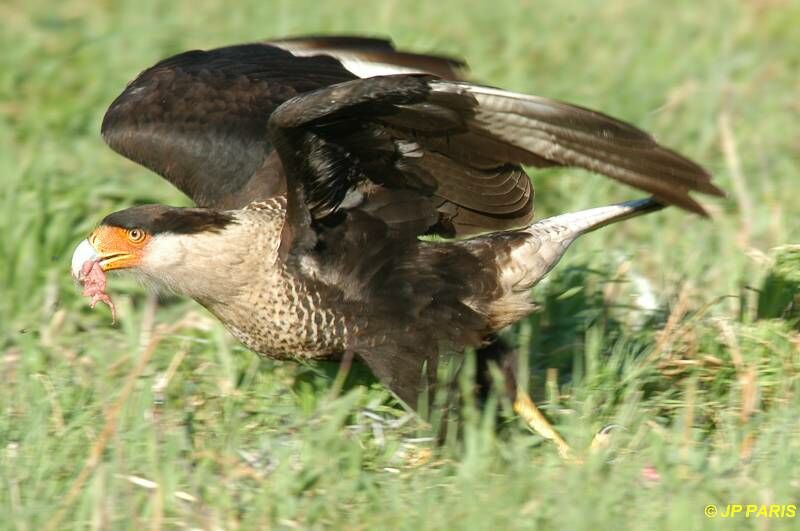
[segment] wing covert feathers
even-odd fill
[[[348,81],[295,97],[278,108],[271,117],[270,130],[295,188],[289,188],[298,198],[296,208],[308,208],[312,222],[365,202],[347,203],[346,198],[365,183],[391,190],[412,190],[432,200],[440,219],[426,231],[452,237],[521,227],[531,221],[533,209],[533,189],[521,165],[578,167],[603,174],[651,194],[658,200],[705,216],[705,210],[689,193],[724,195],[701,166],[657,143],[651,136],[631,125],[598,112],[554,100],[422,75],[395,75]]]

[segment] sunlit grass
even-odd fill
[[[586,529],[697,528],[714,524],[702,514],[706,504],[797,504],[800,478],[800,338],[797,327],[797,258],[769,253],[776,246],[799,243],[797,73],[800,69],[800,10],[792,1],[656,2],[620,0],[558,3],[415,1],[174,2],[39,1],[0,3],[0,184],[0,527],[35,530],[61,517],[60,528],[223,528]],[[633,121],[709,168],[730,198],[706,201],[713,223],[672,209],[595,233],[575,245],[553,275],[533,293],[543,310],[507,332],[529,355],[530,389],[570,444],[585,449],[599,428],[617,423],[609,448],[579,465],[561,463],[553,448],[511,421],[465,407],[462,435],[433,447],[430,427],[393,404],[387,392],[367,377],[353,378],[339,395],[332,388],[337,368],[262,361],[236,343],[193,302],[163,299],[155,312],[140,286],[114,277],[121,322],[112,327],[106,308],[90,311],[67,274],[71,248],[108,212],[139,202],[187,203],[175,189],[104,147],[98,131],[104,109],[138,71],[174,52],[290,34],[352,32],[392,36],[403,47],[466,57],[477,80],[511,89],[570,100]],[[635,197],[637,193],[579,171],[537,172],[537,208],[540,216]],[[162,327],[179,323],[150,352],[145,348]],[[795,527],[796,520],[769,520],[770,528]],[[739,518],[719,525],[750,527],[754,522]]]

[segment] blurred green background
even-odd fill
[[[377,528],[437,529],[750,527],[753,519],[708,519],[702,512],[706,504],[792,504],[800,498],[797,294],[795,248],[784,249],[775,269],[773,247],[800,243],[800,119],[800,3],[788,0],[650,2],[629,0],[539,2],[309,1],[7,1],[0,3],[0,368],[0,525],[11,529],[64,528]],[[631,121],[707,167],[730,196],[725,200],[702,200],[714,217],[712,223],[673,209],[603,230],[582,240],[533,296],[544,309],[509,332],[530,355],[531,390],[572,445],[583,449],[602,425],[618,423],[610,448],[578,465],[561,463],[553,449],[509,419],[498,432],[494,416],[465,407],[463,437],[432,448],[427,426],[395,406],[380,385],[348,385],[340,395],[331,381],[336,368],[264,362],[238,345],[194,303],[165,298],[156,310],[143,289],[122,277],[110,280],[120,308],[120,323],[111,327],[107,309],[90,311],[67,273],[72,248],[105,214],[136,202],[188,203],[170,184],[108,150],[98,133],[104,110],[134,75],[163,57],[185,50],[307,33],[351,33],[391,37],[400,48],[464,57],[475,81],[570,101]],[[536,172],[538,216],[635,197],[636,192],[578,170]],[[168,334],[151,354],[142,349],[157,326],[188,317],[189,324]],[[797,519],[760,520],[764,528],[794,528]]]

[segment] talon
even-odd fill
[[[594,437],[589,447],[590,453],[598,453],[599,451],[607,449],[610,445],[611,435],[614,430],[619,429],[624,429],[623,426],[616,424],[612,424],[605,426],[598,431]]]

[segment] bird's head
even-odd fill
[[[212,294],[226,274],[224,266],[236,262],[236,250],[241,243],[241,231],[236,229],[240,222],[235,213],[201,208],[179,208],[160,205],[148,205],[134,207],[108,215],[90,235],[78,245],[73,254],[71,268],[73,276],[80,280],[89,268],[98,266],[104,272],[115,270],[132,272],[147,283],[197,298]]]

